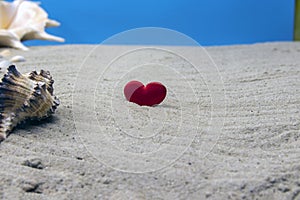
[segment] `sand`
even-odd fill
[[[16,128],[8,138],[0,144],[0,198],[7,199],[300,199],[300,91],[300,43],[292,42],[282,42],[205,48],[213,61],[198,47],[159,47],[159,49],[142,49],[119,56],[124,52],[141,47],[125,46],[111,46],[75,45],[33,47],[27,52],[13,50],[13,55],[23,55],[27,61],[16,65],[23,73],[33,70],[48,69],[55,80],[55,93],[62,102],[53,118],[38,123],[32,123]],[[168,96],[162,104],[154,108],[141,107],[125,101],[122,89],[127,80],[138,79],[145,83],[152,80],[159,80],[168,87]],[[178,57],[179,52],[185,59]],[[168,49],[171,53],[161,49]]]

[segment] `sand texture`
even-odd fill
[[[51,71],[54,81],[54,94],[62,101],[54,116],[39,123],[32,122],[16,128],[8,138],[0,144],[0,198],[5,199],[300,199],[300,43],[287,42],[205,48],[214,62],[198,47],[175,47],[145,48],[129,46],[106,46],[78,45],[31,47],[29,52],[13,50],[13,55],[23,55],[27,61],[16,65],[20,72],[44,69]],[[168,96],[162,104],[153,108],[141,107],[125,101],[122,90],[127,81],[137,79],[146,82],[154,80],[160,81],[168,87]],[[127,52],[135,48],[140,50]]]

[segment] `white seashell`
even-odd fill
[[[9,61],[13,63],[14,62],[24,62],[27,60],[22,56],[19,55],[12,57]]]
[[[6,46],[20,49],[25,50],[29,49],[21,43],[21,41],[34,39],[47,40],[62,42],[65,40],[62,38],[51,35],[45,32],[45,27],[53,27],[61,25],[58,21],[48,19],[48,14],[35,2],[20,0],[16,0],[12,2],[0,1],[0,46]]]
[[[11,55],[11,51],[6,49],[6,50],[1,51],[0,53],[0,57],[3,57],[1,58],[6,57],[7,57]]]
[[[2,59],[4,60],[0,60],[0,70],[6,68],[7,68],[7,66],[11,65],[11,61],[10,63],[8,60]]]

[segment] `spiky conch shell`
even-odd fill
[[[56,96],[53,95],[53,84],[54,82],[49,72],[42,70],[38,73],[35,71],[25,74],[21,74],[13,64],[7,68],[7,70],[3,75],[3,71],[0,72],[2,78],[0,84],[0,141],[4,140],[7,136],[12,130],[15,126],[24,121],[29,119],[36,120],[40,120],[50,116],[52,114],[53,114],[59,104],[59,101]]]

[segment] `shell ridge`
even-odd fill
[[[43,119],[49,116],[54,113],[60,103],[58,98],[53,95],[53,84],[54,82],[51,76],[49,71],[45,71],[43,70],[39,73],[33,71],[27,74],[22,74],[18,71],[14,65],[8,67],[6,72],[3,76],[0,83],[0,141],[4,140],[7,136],[13,129],[17,125],[27,120],[38,120]]]

